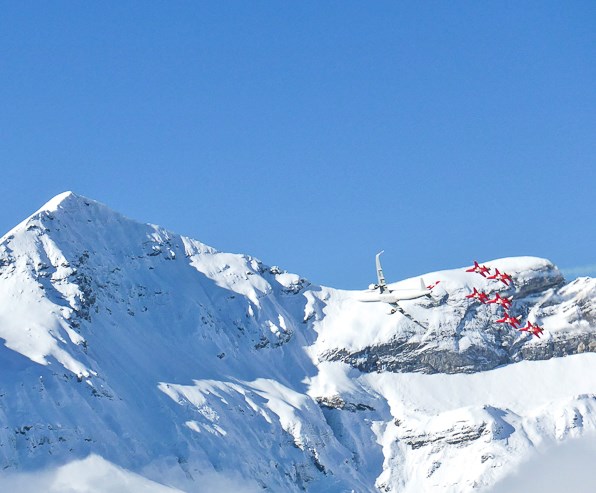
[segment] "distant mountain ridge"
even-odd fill
[[[410,317],[388,314],[388,305],[359,303],[356,293],[317,285],[246,255],[225,253],[157,226],[135,222],[90,199],[68,192],[56,197],[0,239],[0,336],[6,343],[0,347],[0,417],[0,466],[7,472],[31,472],[68,463],[95,454],[121,468],[183,491],[199,491],[208,484],[213,491],[232,476],[247,491],[465,491],[470,487],[487,490],[543,443],[596,432],[596,280],[583,277],[568,284],[550,261],[529,257],[497,260],[487,263],[513,275],[514,311],[545,326],[544,338],[537,339],[493,323],[499,307],[476,304],[464,297],[474,286],[495,293],[497,284],[460,270],[424,274],[424,279],[441,281],[432,298],[402,303]],[[414,394],[412,388],[426,388],[435,400]],[[460,468],[470,453],[474,466]],[[417,283],[416,278],[398,284]]]

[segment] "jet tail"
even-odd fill
[[[380,255],[385,252],[383,250],[376,255],[376,267],[378,282],[378,286],[380,290],[381,294],[382,293],[386,290],[386,283],[381,265],[380,259]]]

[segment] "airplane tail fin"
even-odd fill
[[[376,255],[376,268],[378,281],[378,285],[381,293],[385,291],[386,287],[386,283],[382,269],[381,263],[380,260],[380,255],[385,252],[383,250]]]
[[[425,297],[426,296],[430,298],[433,298],[432,294],[432,290],[440,281],[435,282],[433,285],[427,285],[422,277],[420,279],[420,290],[425,291],[426,291]]]

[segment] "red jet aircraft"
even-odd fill
[[[506,298],[501,297],[499,293],[496,293],[495,298],[490,300],[486,301],[487,304],[497,304],[501,306],[506,310],[510,309],[513,297],[504,297]]]
[[[537,324],[533,324],[529,321],[528,320],[526,326],[518,329],[519,331],[523,331],[531,333],[535,336],[539,338],[543,332],[543,329],[539,326]]]
[[[441,281],[439,280],[434,283],[428,286],[426,286],[426,289],[431,290],[438,285]]]
[[[496,320],[497,323],[507,323],[511,325],[514,328],[518,329],[521,321],[521,315],[517,317],[513,317],[506,312],[503,318]]]
[[[474,267],[471,268],[466,270],[466,272],[474,272],[479,274],[486,278],[488,273],[490,273],[490,268],[489,268],[484,265],[480,266],[477,261],[474,261]]]
[[[480,301],[482,304],[487,303],[488,297],[488,295],[484,292],[478,292],[476,288],[474,288],[472,293],[468,295],[466,295],[466,298],[471,299],[476,299]]]
[[[511,276],[505,273],[500,273],[498,269],[495,269],[495,274],[491,275],[493,276],[488,276],[487,279],[494,279],[502,281],[505,285],[509,286],[509,283],[512,281]]]

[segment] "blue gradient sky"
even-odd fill
[[[549,258],[562,268],[580,269],[575,273],[596,274],[596,3],[592,1],[558,2],[239,2],[37,2],[0,2],[0,164],[0,229],[5,232],[56,194],[69,189],[102,202],[132,218],[161,225],[226,251],[248,253],[320,283],[345,288],[361,288],[374,281],[374,253],[385,248],[384,267],[389,280],[511,255],[535,255]]]

